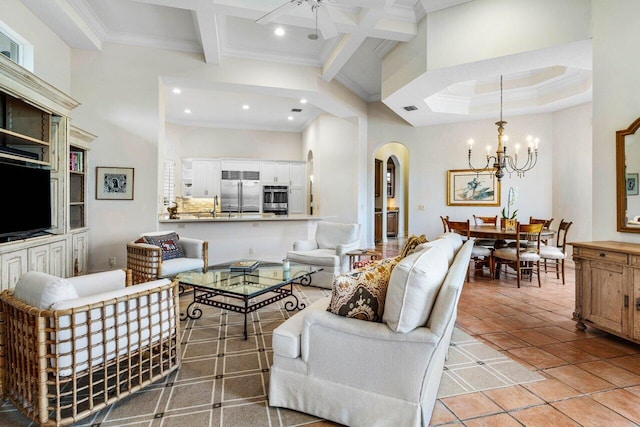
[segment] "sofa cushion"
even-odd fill
[[[424,234],[419,236],[411,235],[404,244],[402,248],[399,253],[399,257],[403,258],[413,253],[417,246],[428,241]]]
[[[340,257],[336,255],[335,249],[315,249],[317,250],[303,251],[290,251],[286,254],[290,261],[302,264],[339,268],[340,262]]]
[[[160,275],[166,277],[173,276],[178,273],[191,270],[195,270],[204,268],[204,263],[203,259],[189,258],[175,258],[162,262]]]
[[[378,260],[364,267],[356,269],[336,277],[333,281],[331,302],[327,310],[337,315],[370,321],[381,322],[383,314],[388,284],[391,272],[400,259],[399,257]]]
[[[40,272],[31,271],[24,274],[17,282],[14,292],[14,297],[19,300],[29,305],[42,309],[48,309],[55,303],[66,300],[75,299],[79,297],[75,288],[70,282],[65,279]]]
[[[425,325],[436,297],[448,270],[448,262],[443,248],[435,246],[408,256],[401,260],[394,268],[391,274],[387,291],[383,320],[394,332],[409,332],[417,327]]]
[[[160,247],[162,251],[162,259],[163,261],[172,259],[185,257],[185,253],[179,242],[179,236],[174,232],[161,235],[147,235],[143,236],[146,243]]]
[[[359,224],[354,224],[338,223],[323,221],[317,223],[316,236],[316,240],[319,248],[324,249],[330,248],[335,249],[340,244],[344,244],[352,242],[358,239]]]

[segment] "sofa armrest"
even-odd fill
[[[162,259],[161,249],[157,246],[144,243],[129,242],[127,245],[127,269],[131,270],[134,284],[141,283],[156,279],[160,276]]]
[[[348,382],[350,386],[393,397],[410,400],[419,399],[428,368],[436,351],[441,351],[441,337],[435,336],[428,328],[420,327],[408,333],[395,333],[385,324],[343,317],[324,311],[314,311],[305,316],[301,339],[302,358],[307,364],[308,374],[331,382],[342,383]]]
[[[179,242],[184,250],[187,258],[203,259],[205,243],[208,243],[199,239],[180,237]]]
[[[342,244],[338,244],[336,247],[336,255],[341,256],[345,255],[347,252],[355,250],[359,248],[360,244],[359,240],[355,241],[353,241],[348,243]]]
[[[297,240],[299,241],[294,241],[293,246],[293,250],[296,251],[308,251],[318,249],[318,245],[316,240]]]

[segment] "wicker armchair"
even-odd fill
[[[153,236],[157,237],[174,233],[169,231],[155,232],[145,233],[139,236],[138,240],[127,243],[127,268],[132,271],[134,284],[146,282],[162,277],[171,277],[181,272],[190,270],[201,269],[206,272],[208,264],[208,242],[193,238],[179,237],[179,242],[185,253],[185,257],[163,260],[163,251],[159,246],[146,243],[143,242],[144,236]]]
[[[26,273],[12,290],[6,290],[0,294],[0,377],[2,381],[2,397],[6,397],[26,416],[38,425],[61,426],[75,423],[179,369],[181,359],[179,329],[179,306],[177,283],[164,279],[129,287],[132,277],[121,269],[67,279],[63,279],[36,272]]]

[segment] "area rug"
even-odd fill
[[[89,418],[74,425],[80,426],[137,426],[161,427],[240,426],[295,426],[317,422],[318,418],[290,410],[268,407],[269,368],[272,362],[271,339],[273,329],[293,314],[284,310],[284,300],[253,313],[249,318],[247,341],[243,339],[243,316],[211,307],[204,307],[201,319],[182,321],[182,365],[179,371],[164,380],[144,389]],[[544,379],[540,375],[527,369],[457,329],[453,335],[448,358],[438,396],[444,397]],[[29,426],[29,422],[8,401],[0,405],[0,426]],[[301,301],[307,304],[330,294],[329,290],[302,286],[295,291]],[[181,297],[182,309],[189,303],[190,294]]]

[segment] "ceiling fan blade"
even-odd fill
[[[317,24],[325,40],[335,37],[338,33],[337,29],[327,9],[327,5],[322,7],[318,7],[316,11],[318,14],[317,20]]]
[[[266,24],[272,22],[280,16],[284,15],[290,10],[296,7],[302,3],[298,0],[289,0],[289,1],[281,5],[275,9],[269,12],[256,20],[256,23],[262,24]]]

